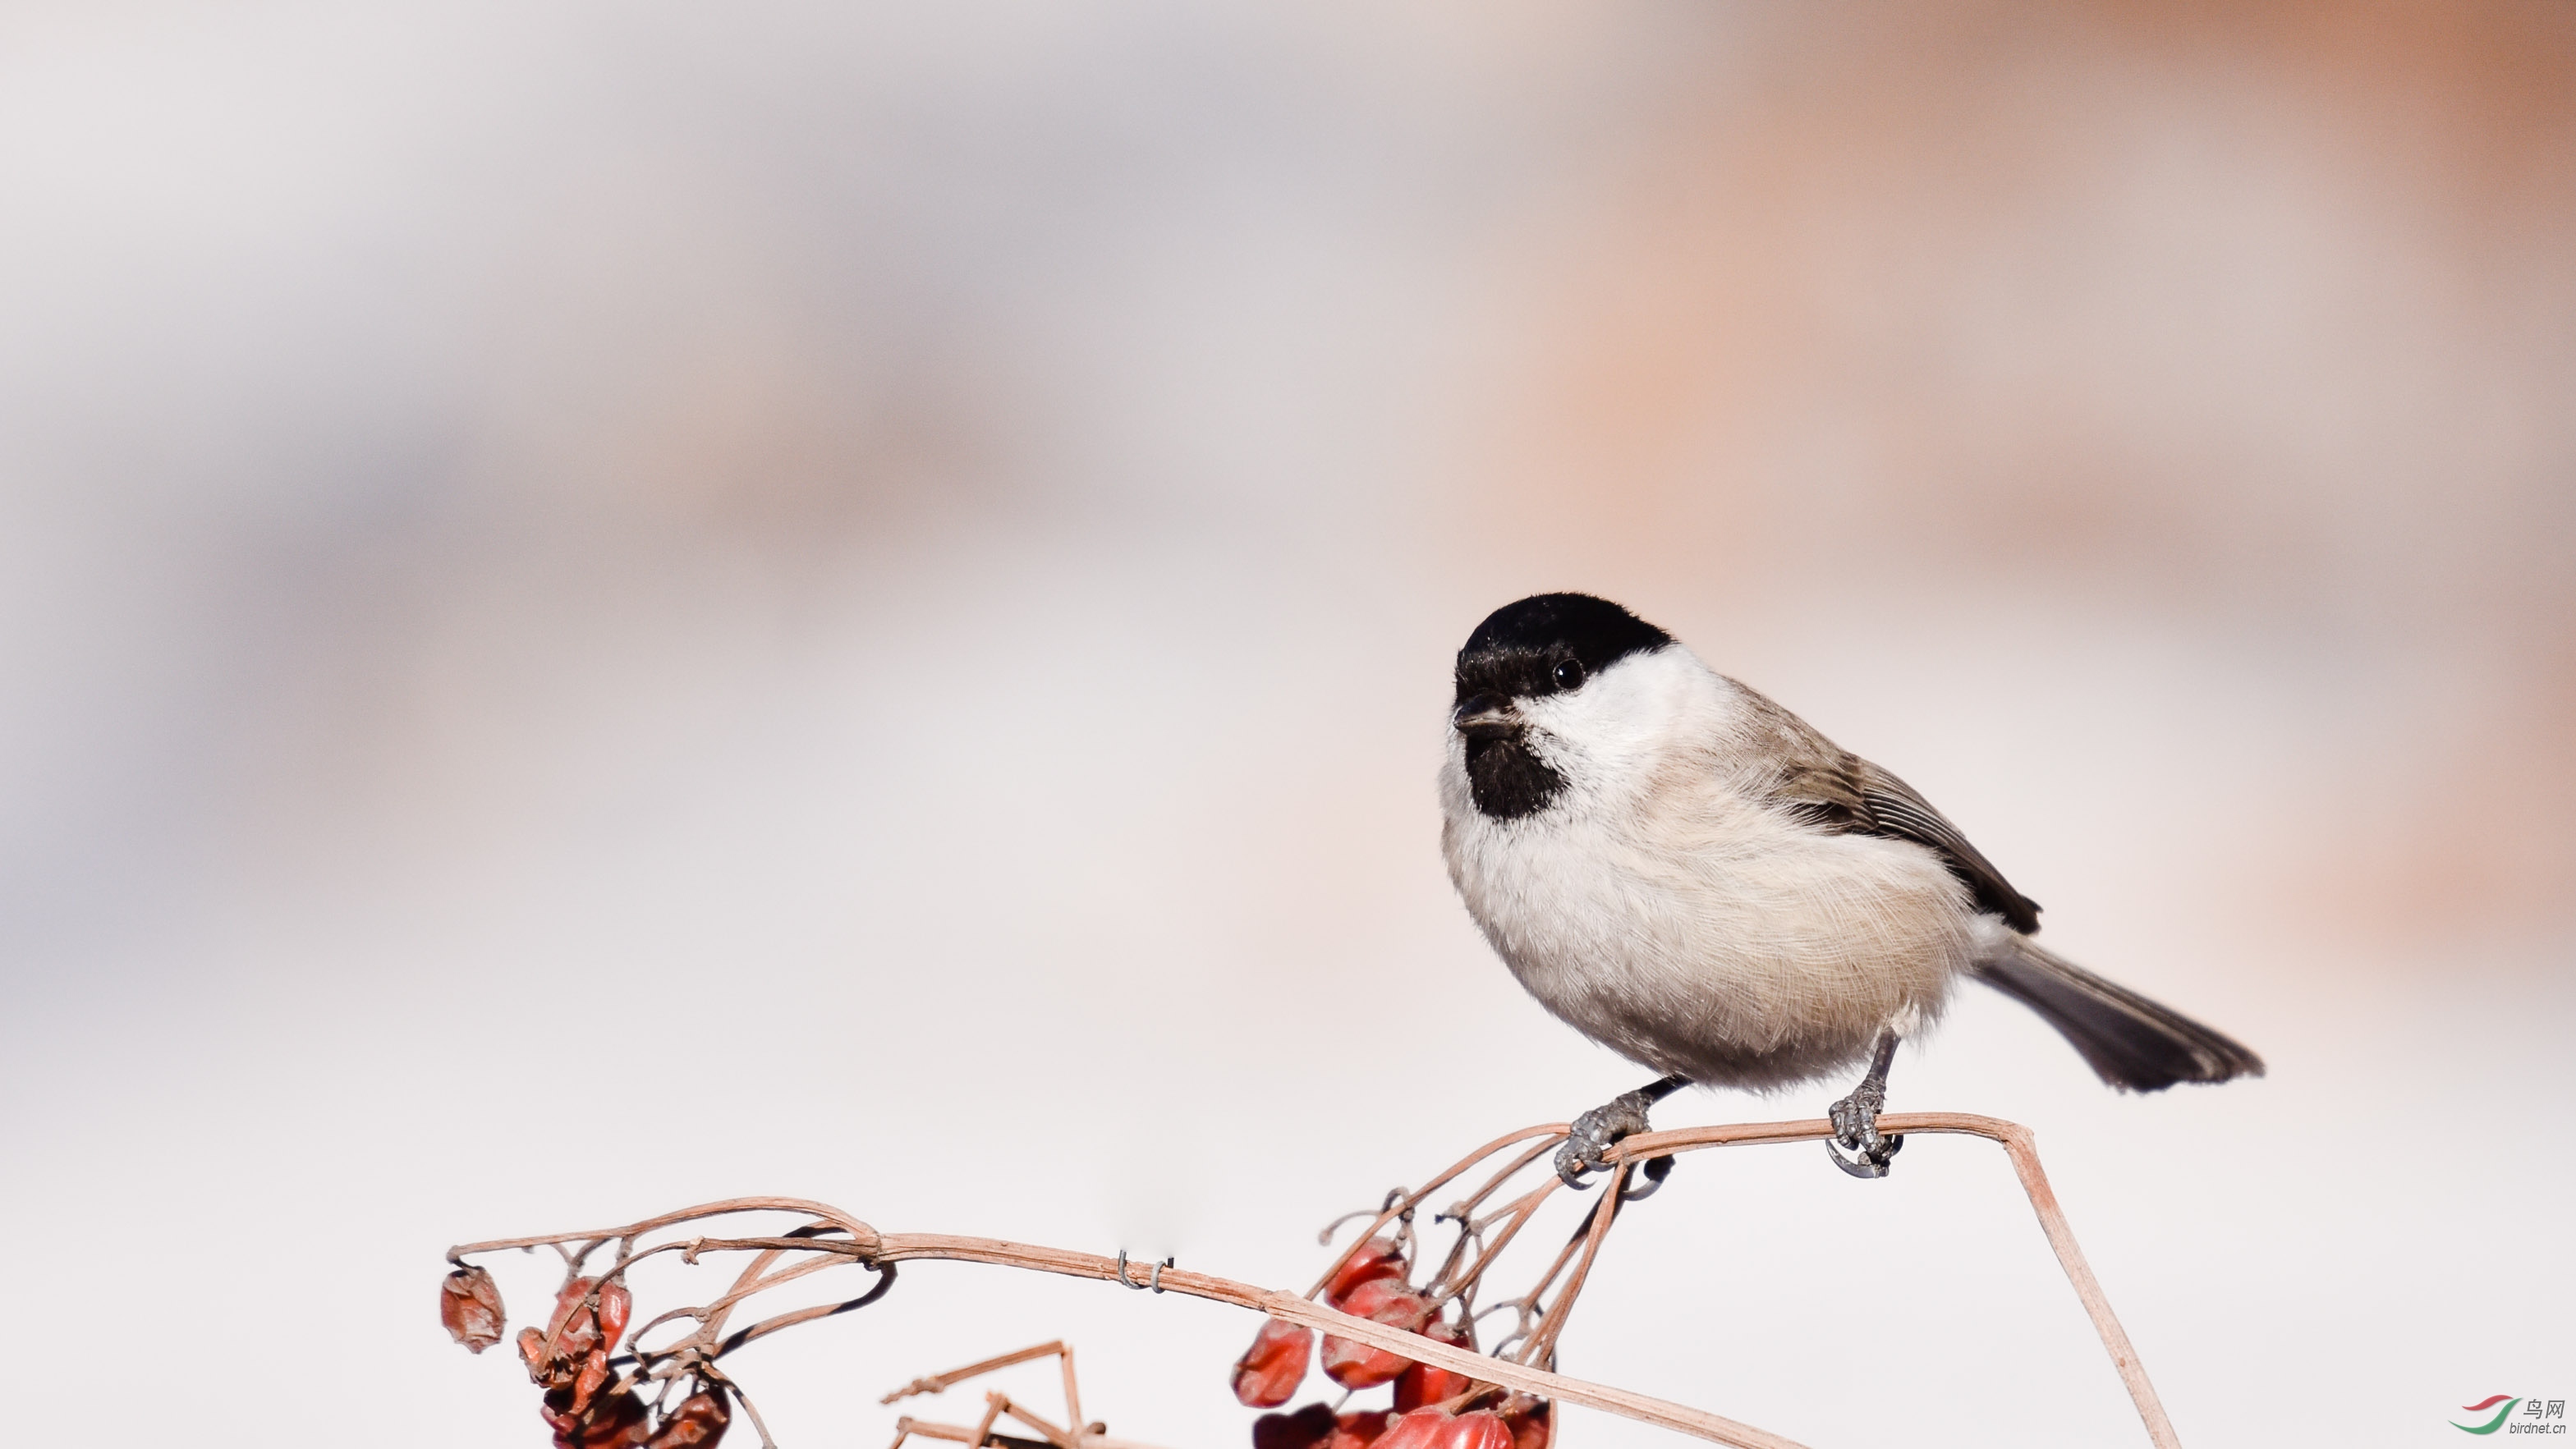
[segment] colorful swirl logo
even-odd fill
[[[2451,1426],[2469,1434],[2486,1435],[2496,1433],[2521,1399],[2498,1394],[2471,1405],[2463,1406],[2463,1412],[2480,1413],[2492,1408],[2497,1410],[2494,1417],[2479,1425],[2469,1425],[2453,1422]]]

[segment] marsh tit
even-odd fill
[[[1685,1084],[1772,1090],[1867,1064],[1858,1088],[1831,1107],[1833,1160],[1855,1176],[1882,1177],[1902,1140],[1876,1130],[1896,1044],[1936,1018],[1960,978],[1978,980],[2038,1012],[2111,1087],[2139,1092],[2263,1073],[2263,1062],[2242,1044],[2036,946],[2039,911],[1925,798],[1887,771],[1842,749],[1774,701],[1711,669],[1664,631],[1606,600],[1562,592],[1521,599],[1484,619],[1456,658],[1454,707],[1440,783],[1445,861],[1470,914],[1522,985],[1558,1019],[1663,1077],[1580,1117],[1556,1164],[1570,1182],[1601,1166],[1610,1143],[1646,1128],[1648,1108]]]

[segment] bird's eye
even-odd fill
[[[1551,678],[1560,690],[1572,690],[1584,683],[1585,671],[1579,661],[1569,659],[1556,664]]]

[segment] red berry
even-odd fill
[[[622,1335],[631,1311],[631,1296],[621,1284],[578,1276],[561,1287],[548,1330],[523,1329],[517,1345],[532,1380],[549,1390],[549,1422],[556,1424],[558,1437],[579,1445],[605,1444],[586,1428],[596,1420],[594,1401],[610,1383],[609,1356],[618,1336]],[[596,1296],[595,1311],[589,1300]]]
[[[595,1351],[612,1351],[626,1326],[631,1309],[631,1296],[621,1284],[579,1276],[562,1285],[547,1330],[540,1335],[524,1330],[520,1337],[521,1353],[530,1360],[531,1377],[542,1383],[549,1381],[533,1357],[540,1347],[550,1347],[554,1364],[545,1368],[560,1373],[562,1364],[577,1364]],[[596,1291],[599,1302],[596,1314],[584,1301]]]
[[[1312,1402],[1292,1414],[1266,1413],[1254,1422],[1252,1433],[1254,1449],[1316,1449],[1334,1436],[1337,1426],[1337,1417],[1328,1405]]]
[[[1232,1389],[1239,1401],[1249,1407],[1272,1408],[1284,1403],[1293,1395],[1306,1374],[1313,1334],[1309,1328],[1277,1319],[1266,1319],[1248,1350],[1233,1368]]]
[[[547,1394],[540,1413],[553,1432],[555,1449],[641,1449],[646,1439],[647,1409],[632,1392],[617,1392],[580,1407],[566,1406],[571,1391],[559,1389]]]
[[[557,1302],[549,1323],[547,1335],[557,1356],[577,1360],[587,1355],[599,1342],[598,1327],[593,1316],[584,1305],[584,1301],[598,1281],[587,1277],[578,1277],[568,1281],[559,1289]]]
[[[600,1285],[598,1290],[599,1304],[596,1314],[596,1321],[601,1337],[601,1347],[613,1352],[624,1333],[631,1314],[632,1302],[631,1294],[622,1282],[610,1281]]]
[[[478,1266],[457,1269],[443,1281],[440,1302],[440,1319],[455,1341],[477,1354],[501,1340],[506,1315],[495,1283],[487,1271]]]
[[[1381,1279],[1406,1277],[1408,1265],[1395,1238],[1377,1237],[1362,1245],[1337,1267],[1327,1282],[1324,1291],[1325,1300],[1338,1308],[1360,1284]]]
[[[1409,1309],[1409,1320],[1399,1325],[1409,1329],[1415,1327],[1424,1315],[1420,1310],[1427,1309],[1427,1299],[1408,1284],[1399,1279],[1376,1279],[1361,1284],[1337,1306],[1344,1312],[1378,1321],[1396,1322],[1383,1316],[1392,1309]]]
[[[1412,1366],[1413,1361],[1399,1354],[1328,1334],[1322,1341],[1322,1361],[1325,1372],[1344,1388],[1364,1389],[1391,1381]],[[1416,1330],[1429,1316],[1429,1300],[1400,1280],[1376,1279],[1360,1284],[1341,1306],[1344,1312],[1406,1330]]]
[[[713,1388],[701,1380],[697,1391],[668,1416],[660,1430],[651,1437],[645,1449],[714,1449],[726,1431],[730,1418],[728,1401],[722,1390]]]
[[[516,1339],[516,1346],[532,1381],[543,1386],[553,1387],[551,1380],[560,1377],[565,1384],[570,1382],[570,1369],[557,1367],[563,1362],[558,1359],[550,1360],[544,1356],[545,1335],[533,1326],[521,1330]]]
[[[1444,1401],[1467,1392],[1474,1381],[1466,1375],[1418,1361],[1405,1370],[1395,1383],[1394,1406],[1398,1413]],[[1463,1328],[1435,1319],[1418,1331],[1427,1337],[1456,1347],[1473,1348],[1472,1338]]]
[[[594,1399],[609,1383],[608,1355],[605,1349],[594,1348],[582,1361],[571,1388],[570,1412],[577,1415],[584,1413],[592,1407]]]
[[[1425,1407],[1396,1416],[1370,1449],[1444,1449],[1446,1435],[1453,1420],[1446,1411]]]
[[[1477,1411],[1458,1415],[1445,1427],[1438,1449],[1515,1449],[1512,1432],[1499,1415],[1489,1411]]]
[[[1344,1412],[1337,1417],[1335,1431],[1324,1449],[1372,1449],[1376,1440],[1382,1435],[1392,1416],[1388,1410],[1369,1410]]]
[[[1547,1449],[1552,1437],[1552,1401],[1521,1394],[1513,1394],[1501,1405],[1500,1414],[1513,1436],[1513,1449]]]

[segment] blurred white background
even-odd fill
[[[1895,1077],[1895,1108],[1983,1111],[2033,1124],[2077,1230],[2188,1443],[2446,1443],[2461,1403],[2576,1390],[2564,1116],[2576,1073],[2576,8],[2471,6],[1020,5],[9,5],[0,19],[0,1291],[14,1443],[545,1443],[516,1364],[453,1349],[431,1313],[449,1242],[601,1224],[743,1191],[823,1197],[887,1229],[990,1233],[1304,1287],[1318,1225],[1513,1125],[1565,1117],[1641,1077],[1545,1018],[1486,952],[1444,880],[1432,793],[1451,652],[1489,608],[1540,588],[1610,594],[1925,790],[2048,912],[2050,944],[2248,1040],[2268,1080],[2124,1100],[2019,1008],[1975,989]],[[1621,1228],[1563,1345],[1563,1366],[1829,1446],[2144,1442],[1998,1153],[1926,1138],[1882,1185],[1846,1180],[1812,1146],[1699,1155]],[[788,1449],[882,1443],[907,1378],[1060,1334],[1079,1345],[1092,1414],[1173,1449],[1248,1442],[1225,1372],[1255,1325],[1232,1309],[934,1264],[871,1309],[752,1348],[735,1361]],[[1840,1083],[1770,1101],[1692,1094],[1663,1123],[1815,1115]],[[1681,1440],[1572,1411],[1571,1449]],[[523,1319],[551,1287],[534,1259],[503,1283]]]

